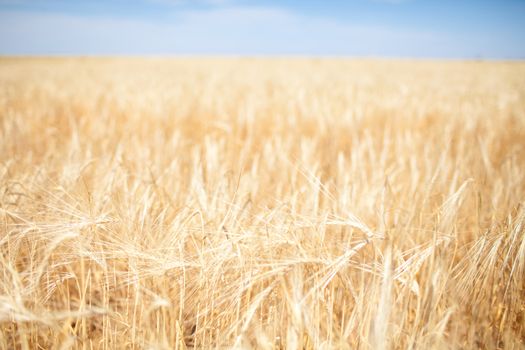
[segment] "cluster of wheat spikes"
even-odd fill
[[[368,349],[525,348],[525,63],[434,62],[283,59],[2,59],[0,66],[0,349],[178,349],[201,348],[313,349]]]

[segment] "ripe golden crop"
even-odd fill
[[[0,67],[0,348],[156,348],[361,349],[524,348],[525,338],[525,64],[517,62],[472,62],[311,59],[1,58]]]

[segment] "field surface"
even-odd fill
[[[0,58],[0,349],[187,349],[192,348],[295,349],[525,349],[525,62],[452,62],[321,59]]]

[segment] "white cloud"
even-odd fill
[[[275,54],[413,56],[441,56],[444,50],[456,49],[453,40],[430,33],[422,33],[399,29],[369,25],[357,25],[319,17],[300,15],[280,8],[260,7],[231,7],[215,7],[202,11],[189,11],[174,13],[170,21],[138,20],[39,13],[16,13],[0,12],[0,53],[9,54],[193,54]]]
[[[234,2],[234,0],[147,0],[148,2],[160,4],[175,5],[186,5],[193,4],[202,5],[200,4],[216,6],[223,5],[232,5]]]

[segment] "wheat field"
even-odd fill
[[[3,58],[0,62],[0,349],[21,349],[525,349],[525,62],[486,62],[272,58]]]

